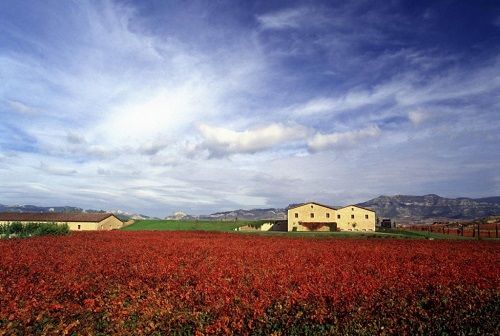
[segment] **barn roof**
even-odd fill
[[[319,203],[315,202],[304,202],[306,203],[297,204],[288,208],[288,210],[293,209],[300,207],[304,205],[311,204],[313,204],[324,207],[334,210],[337,210],[338,208],[339,207],[335,207]]]
[[[340,208],[338,209],[342,209],[350,207],[355,207],[369,211],[374,212],[375,212],[374,210],[364,207],[362,207],[358,205],[350,204],[352,205],[348,205]]]
[[[353,205],[353,204],[340,207],[338,206],[331,206],[315,202],[304,202],[306,203],[302,203],[294,205],[288,208],[288,210],[293,209],[309,204],[313,204],[331,209],[336,210],[338,210],[350,207],[355,207],[363,209],[368,211],[375,212],[374,210],[368,208],[362,207],[358,205]]]
[[[12,221],[55,222],[100,222],[105,219],[111,216],[114,216],[114,214],[108,213],[53,213],[55,212],[47,213],[22,213],[4,212],[0,214],[0,221]]]

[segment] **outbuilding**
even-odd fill
[[[105,230],[109,230],[121,228],[123,226],[123,222],[112,213],[56,213],[52,212],[46,213],[19,213],[5,212],[0,214],[0,224],[6,224],[15,222],[19,222],[24,224],[31,223],[43,223],[66,224],[68,225],[70,230],[77,231]]]

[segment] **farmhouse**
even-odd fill
[[[288,209],[288,222],[287,231],[335,231],[339,230],[344,231],[375,231],[376,215],[374,211],[354,205],[350,205],[343,207],[333,207],[314,202],[309,202],[292,207]]]
[[[114,215],[110,213],[0,213],[0,224],[5,224],[15,222],[20,222],[24,224],[32,222],[42,223],[67,224],[70,230],[80,231],[99,230],[109,230],[121,228],[123,226],[123,222]]]

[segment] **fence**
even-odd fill
[[[486,224],[477,224],[461,227],[451,227],[444,225],[417,225],[410,227],[403,228],[404,230],[415,231],[421,231],[426,232],[446,234],[467,237],[478,237],[478,233],[480,238],[500,238],[500,223],[488,223]]]

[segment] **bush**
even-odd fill
[[[11,223],[9,228],[8,229],[9,232],[7,233],[15,234],[19,235],[23,233],[24,229],[23,224],[19,222],[15,222]]]
[[[35,232],[39,227],[40,227],[41,223],[31,222],[24,225],[24,232],[27,234]]]
[[[39,225],[33,233],[33,235],[37,236],[46,235],[65,235],[69,233],[69,226],[66,224],[50,224],[42,223],[44,224],[39,224]]]
[[[13,235],[20,237],[39,236],[48,235],[65,235],[69,233],[69,227],[66,223],[62,224],[50,223],[42,223],[32,222],[24,224],[20,222],[13,222],[5,224],[0,224],[0,234],[8,236]]]

